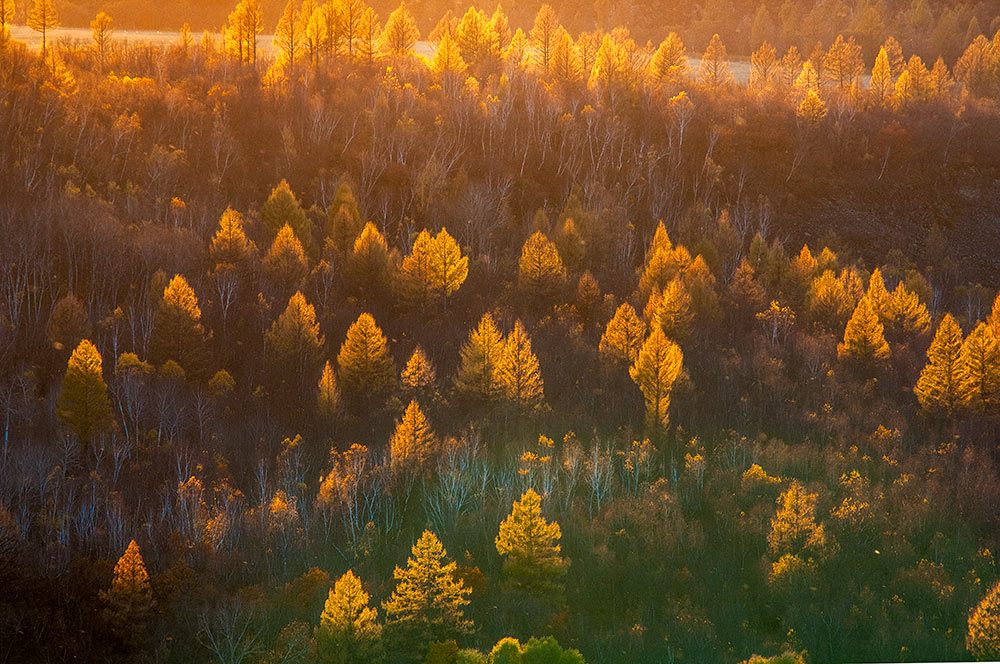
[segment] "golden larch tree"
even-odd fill
[[[52,0],[33,0],[32,6],[28,15],[27,22],[28,27],[41,34],[42,40],[41,53],[44,59],[46,48],[46,42],[47,32],[58,28],[60,24],[56,9]]]
[[[350,327],[337,357],[342,387],[353,397],[369,396],[374,397],[381,396],[391,388],[395,379],[395,369],[392,357],[389,352],[386,338],[370,314],[364,312]]]
[[[286,223],[278,232],[263,262],[268,276],[273,283],[279,287],[284,295],[299,288],[303,279],[307,275],[309,267],[303,246],[297,237],[291,225]]]
[[[623,303],[618,308],[606,327],[600,342],[599,350],[602,355],[630,365],[636,362],[646,335],[646,324],[636,313],[633,307],[627,303]]]
[[[151,616],[154,605],[148,574],[137,543],[133,538],[115,567],[111,588],[107,591],[101,591],[100,596],[107,606],[105,613],[115,634],[131,648],[141,647],[145,634],[145,627]]]
[[[889,347],[884,337],[884,329],[870,295],[862,297],[846,325],[843,342],[838,345],[838,357],[843,360],[847,360],[861,367],[869,368],[888,359],[889,355]]]
[[[540,301],[552,296],[565,281],[566,277],[566,272],[556,247],[541,231],[537,231],[524,242],[519,262],[518,277],[518,286],[526,295]]]
[[[108,47],[113,34],[113,21],[111,16],[104,12],[99,12],[90,24],[93,39],[98,52],[100,68],[103,72]]]
[[[504,351],[503,339],[490,314],[486,312],[475,330],[471,331],[468,340],[461,350],[461,360],[456,379],[456,386],[459,391],[474,398],[489,402],[497,397],[501,389],[497,374],[499,362]]]
[[[980,322],[963,343],[961,348],[959,364],[959,391],[963,400],[963,406],[975,411],[982,411],[996,406],[1000,399],[1000,346],[996,337],[988,324]]]
[[[60,421],[72,431],[84,443],[90,443],[96,435],[111,428],[112,414],[102,370],[102,358],[96,347],[88,339],[83,339],[75,349],[70,357],[57,401],[57,415]]]
[[[966,640],[966,648],[977,661],[994,661],[1000,659],[1000,582],[992,586],[986,595],[974,609],[969,613]]]
[[[865,69],[861,56],[861,46],[856,43],[853,36],[845,40],[843,36],[839,34],[823,59],[824,75],[827,79],[836,84],[838,90],[842,93],[849,89]]]
[[[422,348],[418,345],[414,350],[401,374],[401,382],[405,391],[415,394],[430,395],[436,391],[437,381],[437,373],[435,367]]]
[[[916,292],[908,289],[901,281],[891,294],[885,305],[884,316],[887,326],[894,338],[899,338],[905,335],[922,334],[930,329],[931,319],[926,307]]]
[[[394,56],[412,55],[416,43],[420,38],[420,34],[413,16],[403,1],[400,4],[388,17],[382,34],[382,44],[387,54]]]
[[[433,239],[430,245],[429,272],[431,286],[435,291],[440,292],[445,308],[447,308],[447,297],[457,292],[468,276],[468,257],[462,256],[460,246],[443,227]]]
[[[666,337],[658,321],[653,321],[650,334],[640,349],[637,359],[630,369],[630,376],[640,389],[645,399],[647,420],[650,426],[666,427],[669,422],[669,408],[673,386],[681,373],[683,356],[680,347]]]
[[[391,466],[395,471],[412,470],[422,468],[433,458],[438,449],[438,442],[429,422],[415,399],[410,401],[401,419],[397,421],[396,427],[390,441],[390,460]]]
[[[242,215],[228,206],[220,218],[219,225],[210,245],[210,258],[216,265],[223,264],[239,265],[249,258],[254,248],[253,243],[248,240],[243,227],[244,221]]]
[[[891,101],[894,90],[894,82],[886,50],[883,46],[880,50],[876,58],[871,74],[869,89],[869,94],[874,105],[885,106]]]
[[[942,318],[927,353],[928,362],[921,373],[914,390],[921,406],[927,411],[952,415],[963,402],[961,378],[961,350],[963,339],[962,330],[952,316],[946,313]]]
[[[226,47],[230,54],[235,56],[241,64],[256,65],[257,43],[257,37],[263,30],[263,11],[257,0],[240,0],[233,12],[229,14],[225,31]]]
[[[430,642],[456,638],[471,631],[474,624],[464,617],[464,607],[469,603],[468,596],[471,591],[457,576],[457,564],[446,560],[447,553],[439,540],[432,532],[425,530],[413,547],[405,568],[396,567],[394,574],[396,585],[389,600],[383,604],[386,614],[386,632],[397,652],[422,653]]]
[[[756,94],[762,94],[773,89],[779,75],[780,63],[777,57],[775,48],[765,40],[761,45],[751,56],[751,68],[749,84],[749,89]]]
[[[0,44],[3,44],[7,37],[9,31],[9,27],[13,20],[15,8],[14,0],[0,0]]]
[[[641,297],[647,300],[654,289],[663,290],[672,280],[678,276],[683,266],[680,261],[686,261],[689,257],[686,251],[680,253],[680,247],[676,253],[661,220],[657,227],[651,244],[646,255],[646,262],[639,283],[639,292]]]
[[[308,303],[300,291],[296,291],[290,298],[285,309],[275,321],[265,336],[268,362],[275,396],[290,390],[299,401],[304,401],[316,384],[324,339],[319,330],[314,306]]]
[[[499,533],[495,540],[497,551],[504,559],[503,571],[505,591],[547,599],[557,606],[562,602],[562,581],[567,569],[567,565],[561,554],[560,540],[561,532],[558,522],[549,522],[541,516],[541,497],[530,487],[512,506],[512,511],[500,525]]]
[[[369,594],[364,591],[360,579],[349,569],[345,574],[340,577],[329,591],[316,633],[316,644],[320,662],[327,664],[374,664],[383,660],[383,650],[381,638],[381,628],[377,620],[377,609],[369,607]]]
[[[194,291],[183,275],[177,274],[171,280],[165,289],[155,316],[149,348],[149,360],[157,367],[170,360],[180,365],[188,376],[196,380],[206,377],[209,361],[205,340],[205,333],[201,321],[201,311]]]
[[[431,291],[431,271],[430,267],[433,238],[425,228],[415,237],[411,252],[404,257],[400,269],[400,282],[404,297],[422,310],[426,307]]]
[[[369,65],[373,64],[376,58],[383,51],[381,42],[382,30],[377,14],[371,6],[365,8],[358,25],[356,55],[359,60]]]
[[[391,268],[388,245],[383,235],[373,223],[367,222],[354,243],[352,253],[349,259],[347,268],[352,289],[359,294],[364,294],[373,300],[389,286]]]
[[[318,385],[317,406],[319,411],[322,415],[329,416],[333,414],[339,409],[340,403],[340,393],[335,374],[330,362],[326,360]]]
[[[714,34],[702,57],[698,72],[698,78],[705,85],[713,89],[727,85],[734,80],[727,57],[727,50],[718,34]]]
[[[818,494],[808,492],[802,484],[795,479],[777,500],[778,509],[771,520],[767,540],[771,554],[777,557],[785,555],[802,556],[813,556],[822,551],[826,543],[825,527],[816,521],[815,507]]]
[[[672,32],[660,44],[650,60],[648,68],[648,77],[655,89],[666,89],[670,94],[676,88],[687,83],[689,76],[689,66],[684,44],[676,33]]]
[[[277,63],[281,66],[288,77],[294,76],[295,63],[302,55],[304,43],[304,32],[302,24],[299,18],[300,12],[297,0],[288,0],[283,10],[276,27],[273,42],[274,46],[277,51]]]
[[[548,73],[550,68],[552,53],[558,41],[562,28],[553,8],[547,4],[542,4],[537,13],[532,28],[529,33],[530,45],[535,55],[537,67],[543,72]]]
[[[540,372],[538,360],[531,348],[531,341],[520,320],[516,320],[513,330],[504,343],[497,367],[497,380],[506,398],[520,409],[529,410],[537,409],[542,405],[544,397],[542,376]]]
[[[265,226],[270,232],[269,239],[273,238],[285,224],[290,225],[294,231],[295,235],[303,245],[307,252],[312,250],[312,226],[299,202],[286,180],[282,179],[278,185],[273,189],[268,199],[261,208],[260,214]]]
[[[340,183],[334,195],[334,199],[327,211],[329,228],[328,229],[329,241],[338,252],[345,254],[351,250],[356,239],[362,230],[363,226],[359,209],[351,187],[346,181]],[[332,1],[323,6],[331,6]]]
[[[692,298],[684,284],[680,279],[673,279],[663,291],[654,290],[651,294],[644,312],[644,318],[651,323],[658,320],[668,338],[680,341],[686,340],[691,331],[693,316],[691,309],[692,303]]]
[[[565,84],[572,84],[580,82],[583,72],[577,47],[568,32],[564,32],[553,50],[550,65],[551,72],[555,80],[559,81]]]

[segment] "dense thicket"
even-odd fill
[[[258,55],[249,0],[229,18],[249,31],[158,50],[149,46],[48,47],[43,57],[7,40],[0,48],[0,575],[0,641],[9,660],[319,661],[484,661],[568,661],[592,661],[742,661],[757,653],[821,661],[990,657],[1000,639],[996,616],[1000,303],[995,224],[1000,37],[963,36],[958,55],[929,68],[891,41],[863,60],[850,38],[805,55],[758,48],[748,80],[734,78],[722,38],[715,39],[691,80],[678,37],[642,48],[624,31],[571,38],[550,10],[496,51],[506,16],[475,13],[442,27],[436,56],[425,62],[403,46],[372,50],[372,14],[357,2],[358,33],[330,48],[306,22],[301,44],[290,32],[297,6],[289,3],[285,56]]]

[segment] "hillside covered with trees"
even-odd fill
[[[361,0],[291,1],[273,18],[254,0],[227,7],[221,34],[183,29],[169,48],[121,41],[113,13],[97,13],[88,45],[48,39],[32,50],[7,34],[15,20],[44,35],[60,24],[60,0],[0,3],[0,661],[533,663],[938,661],[1000,658],[1000,440],[1000,227],[1000,33],[992,6],[915,2],[893,16],[888,3],[706,4],[746,31],[732,40],[701,17],[639,5],[523,8],[368,7]]]

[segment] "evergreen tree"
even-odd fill
[[[102,371],[102,358],[95,346],[85,338],[79,344],[70,357],[57,401],[57,415],[60,421],[72,431],[84,443],[90,443],[96,435],[111,428],[112,415]]]
[[[458,290],[467,278],[468,272],[468,257],[462,257],[460,248],[457,243],[448,233],[443,227],[434,238],[430,245],[429,272],[431,287],[441,293],[445,309],[447,305],[447,298]]]
[[[962,396],[963,406],[975,411],[979,411],[995,407],[1000,401],[1000,346],[991,328],[986,323],[980,322],[967,338],[961,347],[959,363],[959,384],[958,391]]]
[[[389,15],[385,25],[382,37],[382,44],[389,55],[397,56],[412,55],[414,47],[420,38],[420,34],[413,16],[406,6],[405,2],[401,2],[399,6]]]
[[[437,451],[438,443],[430,424],[415,400],[411,400],[402,417],[397,423],[396,428],[390,442],[390,451],[391,467],[396,470],[423,468],[434,456]]]
[[[883,335],[884,330],[876,309],[872,303],[870,295],[865,295],[859,302],[846,326],[843,343],[838,344],[838,357],[845,360],[849,360],[859,366],[868,368],[889,358],[889,347]]]
[[[497,552],[504,557],[504,586],[506,591],[550,601],[555,609],[562,604],[562,578],[566,572],[566,563],[562,558],[560,544],[561,532],[558,522],[549,523],[541,515],[540,496],[530,487],[512,507],[512,511],[500,525],[499,533],[495,541]]]
[[[377,609],[368,606],[369,596],[363,589],[360,580],[349,569],[329,591],[316,633],[317,653],[322,664],[376,664],[383,661],[384,656],[381,635],[381,628],[377,621]]]
[[[389,353],[386,338],[370,314],[364,313],[350,326],[337,358],[343,389],[354,398],[371,397],[380,397],[390,390],[395,379],[395,369],[392,358]]]
[[[397,652],[421,655],[431,641],[443,641],[470,632],[473,624],[464,617],[464,608],[469,602],[467,595],[471,592],[456,575],[457,565],[453,562],[445,562],[447,554],[438,538],[426,529],[412,549],[406,568],[396,567],[394,574],[397,584],[389,600],[385,602],[387,638],[391,638]]]
[[[53,0],[34,0],[27,19],[27,23],[28,27],[37,32],[41,33],[42,39],[41,54],[44,59],[46,48],[46,40],[47,32],[58,28],[60,24]]]
[[[773,88],[779,73],[780,68],[774,47],[766,41],[751,55],[751,72],[749,84],[750,90],[760,94]]]
[[[968,620],[968,629],[966,637],[966,648],[976,660],[981,661],[1000,660],[1000,581],[988,591],[985,596],[969,615]]]
[[[165,289],[155,317],[149,348],[149,360],[158,367],[171,359],[184,369],[186,375],[195,380],[200,380],[207,377],[209,360],[206,346],[204,329],[200,321],[201,315],[197,297],[185,278],[181,274],[176,274]]]
[[[900,76],[904,68],[905,64],[902,49],[899,43],[891,34],[886,40],[882,47],[887,52],[887,60],[889,65],[891,77],[894,80]]]
[[[669,422],[669,408],[672,389],[681,372],[683,355],[680,348],[666,337],[658,321],[653,322],[650,335],[643,344],[635,362],[630,368],[630,375],[643,394],[646,404],[647,421],[650,426],[659,426],[665,428]]]
[[[639,292],[641,297],[648,300],[654,289],[662,291],[674,279],[678,276],[683,265],[679,264],[678,252],[674,252],[672,244],[661,220],[658,225],[652,242],[647,252],[646,263],[639,284]]]
[[[488,402],[496,398],[500,392],[501,387],[497,373],[504,349],[503,339],[490,314],[486,312],[475,330],[471,332],[468,340],[461,350],[461,360],[456,380],[456,386],[459,391],[474,398]]]
[[[905,335],[922,334],[929,330],[931,322],[929,313],[917,293],[906,288],[905,284],[900,282],[887,300],[884,311],[886,323],[894,338],[900,338]]]
[[[627,303],[623,303],[618,308],[606,328],[601,339],[599,349],[601,354],[630,365],[636,362],[646,334],[646,325],[638,316],[632,306]]]
[[[314,307],[306,301],[301,292],[297,291],[290,298],[285,310],[275,321],[266,335],[267,356],[271,372],[273,395],[278,396],[290,391],[299,404],[305,401],[315,388],[324,339],[320,334]]]
[[[566,273],[556,246],[540,231],[536,231],[523,245],[519,263],[518,282],[520,289],[527,295],[537,301],[543,301],[552,296],[565,281]]]
[[[579,83],[583,76],[582,68],[577,47],[568,32],[564,32],[553,50],[550,65],[551,72],[555,80],[560,81],[565,84],[572,84]]]
[[[645,320],[652,322],[658,320],[664,332],[669,338],[681,341],[686,340],[691,331],[693,316],[691,312],[692,298],[681,280],[675,279],[661,292],[654,290],[644,311]]]
[[[142,646],[145,636],[146,625],[151,616],[154,605],[149,579],[138,545],[133,539],[115,566],[112,584],[109,591],[101,591],[100,596],[108,606],[105,613],[115,633],[133,653]]]
[[[544,401],[543,383],[537,358],[531,349],[531,342],[520,320],[517,320],[513,330],[504,343],[496,371],[497,380],[506,398],[520,409],[531,410],[539,408]]]
[[[961,391],[961,361],[962,331],[955,319],[949,314],[945,314],[940,322],[934,338],[927,352],[928,362],[922,371],[914,390],[921,406],[928,411],[952,415],[964,400]]]
[[[98,51],[100,68],[103,72],[105,62],[105,58],[108,47],[113,34],[113,21],[110,15],[102,11],[98,13],[90,25],[95,46]]]

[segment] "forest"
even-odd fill
[[[727,3],[729,33],[679,11],[643,20],[644,4],[524,8],[369,7],[361,0],[291,0],[275,13],[253,0],[226,7],[222,30],[201,32],[176,14],[177,42],[165,47],[128,39],[109,6],[94,12],[89,43],[51,38],[64,8],[59,0],[0,1],[0,662],[111,662],[535,664],[722,662],[756,664],[1000,659],[1000,259],[1000,11],[994,5],[809,1],[744,8]],[[9,30],[25,24],[42,38],[37,49],[16,40]]]

